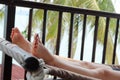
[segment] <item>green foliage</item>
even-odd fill
[[[33,17],[33,27],[41,26],[42,25],[43,17],[43,10],[34,10]]]
[[[111,12],[114,12],[114,10],[115,12],[114,7],[111,0],[96,0],[99,6],[100,10]],[[106,5],[106,3],[107,3],[107,4]]]
[[[4,15],[3,12],[0,11],[0,20],[2,20]]]
[[[0,20],[2,20],[4,16],[4,5],[0,10]]]
[[[46,40],[51,39],[49,38],[54,39],[54,37],[56,37],[58,25],[58,13],[53,11],[49,11],[48,14],[47,20],[48,24],[47,22],[47,27],[48,31],[47,29],[47,35]],[[54,17],[51,17],[52,16]]]

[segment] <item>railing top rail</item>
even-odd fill
[[[28,1],[16,0],[0,0],[0,3],[3,4],[15,6],[18,6],[31,8],[44,9],[56,11],[68,12],[72,13],[85,14],[97,16],[108,17],[116,18],[120,18],[120,14],[107,12],[99,11],[84,9],[72,7],[63,6],[50,4],[42,3]]]

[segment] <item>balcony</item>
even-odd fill
[[[99,21],[102,17],[105,21],[105,29],[103,41],[103,48],[101,52],[102,52],[102,59],[98,60],[102,63],[100,64],[105,64],[106,62],[106,55],[108,39],[109,34],[108,36],[110,22],[111,19],[114,19],[116,24],[115,34],[113,40],[111,41],[115,41],[113,43],[113,51],[111,55],[113,56],[111,60],[111,64],[115,64],[116,56],[116,50],[118,37],[120,20],[120,14],[105,12],[90,10],[78,8],[56,5],[41,3],[27,1],[17,0],[1,0],[0,3],[0,4],[5,6],[5,10],[4,25],[4,38],[9,41],[11,41],[10,38],[11,31],[12,29],[15,25],[15,19],[17,7],[28,8],[29,8],[29,16],[27,30],[27,38],[30,42],[32,38],[32,29],[34,29],[32,25],[33,15],[35,9],[40,10],[42,10],[43,14],[42,12],[43,19],[42,17],[42,31],[41,29],[42,41],[44,45],[46,42],[46,37],[47,31],[46,33],[47,28],[47,24],[48,22],[47,18],[48,14],[49,11],[56,12],[57,12],[58,16],[57,17],[58,20],[57,25],[57,33],[55,38],[56,40],[55,49],[56,55],[60,55],[60,47],[61,43],[62,27],[63,15],[66,13],[70,15],[69,20],[70,24],[69,25],[68,44],[67,57],[72,57],[72,52],[73,34],[73,29],[75,24],[74,21],[76,15],[82,15],[83,19],[82,28],[81,33],[82,33],[80,49],[79,60],[84,60],[84,51],[85,53],[84,47],[85,47],[86,29],[88,16],[90,16],[94,17],[94,24],[93,24],[95,28],[92,29],[94,29],[93,38],[92,52],[90,53],[92,54],[90,60],[91,62],[95,62],[97,53],[96,52],[97,46],[98,28],[100,24]],[[18,80],[18,77],[20,80],[24,79],[26,80],[25,73],[24,69],[19,66],[12,64],[12,58],[4,54],[2,54],[2,63],[0,67],[1,69],[1,80]],[[19,73],[21,74],[18,74]]]

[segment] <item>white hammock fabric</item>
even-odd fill
[[[8,41],[4,39],[0,38],[0,50],[2,51],[9,56],[15,59],[23,68],[27,70],[27,75],[26,73],[27,80],[44,80],[45,73],[46,74],[48,74],[60,77],[64,79],[65,80],[101,80],[99,79],[98,79],[82,75],[74,73],[75,72],[71,72],[63,69],[58,68],[48,65],[45,64],[43,60],[44,59],[38,59],[33,56],[29,53],[25,51],[16,45],[11,43],[11,42]],[[34,58],[34,60],[38,61],[38,68],[35,70],[31,70],[27,68],[26,67],[27,62],[25,61],[31,58]],[[33,65],[32,65],[33,67],[35,66]]]
[[[4,53],[13,58],[23,67],[24,67],[25,61],[27,59],[31,57],[32,57],[34,56],[30,55],[31,54],[27,52],[22,49],[16,45],[15,44],[11,44],[10,42],[0,38],[0,51],[1,49]],[[39,69],[36,71],[31,71],[33,72],[27,71],[26,78],[27,76],[27,80],[43,80],[44,78],[44,74],[45,76],[43,68],[40,66],[44,65],[44,63],[42,59],[39,59],[39,64],[40,62],[39,66],[40,65]]]

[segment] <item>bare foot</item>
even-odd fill
[[[34,41],[32,47],[32,54],[37,57],[40,58],[42,58],[47,64],[52,65],[53,65],[54,57],[54,56],[50,54],[50,53],[44,46],[40,40],[39,36],[36,34],[34,37]]]
[[[11,34],[10,39],[11,37],[12,43],[13,43],[17,45],[26,51],[31,53],[31,47],[32,49],[31,43],[24,38],[18,29],[19,28],[13,28]]]
[[[32,45],[31,44],[28,40],[25,39],[18,29],[19,28],[13,28],[11,34],[10,39],[11,37],[12,43],[13,43],[17,45],[26,51],[30,53],[33,53],[31,54],[39,58],[43,58],[45,62],[51,65],[51,64],[54,65],[52,63],[54,58],[53,57],[49,52],[44,46],[40,40],[39,36],[36,34],[34,37],[34,41]]]

